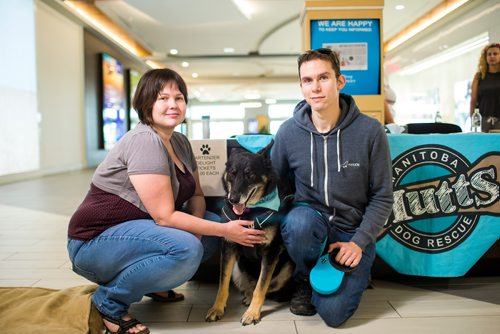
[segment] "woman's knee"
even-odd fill
[[[162,232],[149,240],[157,244],[156,251],[161,250],[159,251],[171,261],[180,263],[187,262],[200,262],[203,255],[203,247],[201,241],[191,233],[174,229],[170,229],[168,230],[159,230]]]
[[[157,274],[170,282],[175,281],[182,283],[192,277],[200,265],[203,254],[203,247],[201,242],[194,235],[193,238],[182,238],[174,248],[170,247],[168,252],[167,252],[159,258],[164,263],[157,270]]]
[[[181,261],[191,261],[199,263],[203,255],[204,251],[203,245],[199,239],[193,235],[190,235],[182,241],[176,248],[174,252],[175,257]]]

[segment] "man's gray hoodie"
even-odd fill
[[[276,135],[272,155],[272,163],[281,178],[288,178],[294,186],[296,202],[307,203],[324,214],[341,230],[355,233],[351,240],[363,249],[370,243],[374,242],[391,211],[393,202],[391,177],[392,173],[388,142],[382,126],[377,120],[360,113],[352,96],[340,94],[341,115],[335,128],[327,133],[319,133],[311,121],[311,108],[304,99],[295,108],[293,117],[282,124]]]

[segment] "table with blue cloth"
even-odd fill
[[[377,242],[377,255],[398,273],[407,275],[441,277],[456,277],[465,275],[492,246],[497,244],[500,237],[499,171],[500,167],[500,134],[466,133],[447,134],[388,134],[392,163],[394,198],[393,210]],[[268,144],[272,138],[265,136],[242,136],[231,140],[195,140],[192,144],[201,168],[200,177],[201,183],[212,184],[205,192],[207,196],[207,207],[216,212],[220,207],[224,195],[220,182],[227,154],[235,147],[244,147],[253,152]],[[209,167],[214,170],[209,173],[205,172]]]
[[[454,277],[463,276],[500,237],[499,169],[500,165],[500,134],[460,133],[461,134],[395,135],[388,135],[392,162],[394,197],[393,210],[377,242],[377,254],[381,258],[399,273],[408,275],[442,277]]]

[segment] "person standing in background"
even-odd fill
[[[478,68],[473,80],[471,90],[470,114],[471,118],[477,106],[482,117],[482,132],[488,132],[493,129],[500,130],[500,43],[490,43],[482,51],[479,61]]]
[[[396,102],[396,95],[394,91],[389,85],[385,85],[384,88],[384,124],[391,124],[395,123],[395,118],[394,120],[395,112],[393,107]]]

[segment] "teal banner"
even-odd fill
[[[388,135],[391,151],[394,194],[394,203],[392,212],[377,243],[377,254],[399,273],[410,275],[440,277],[454,277],[463,276],[500,237],[500,203],[499,198],[500,134],[455,134],[415,135],[403,134],[401,135]]]

